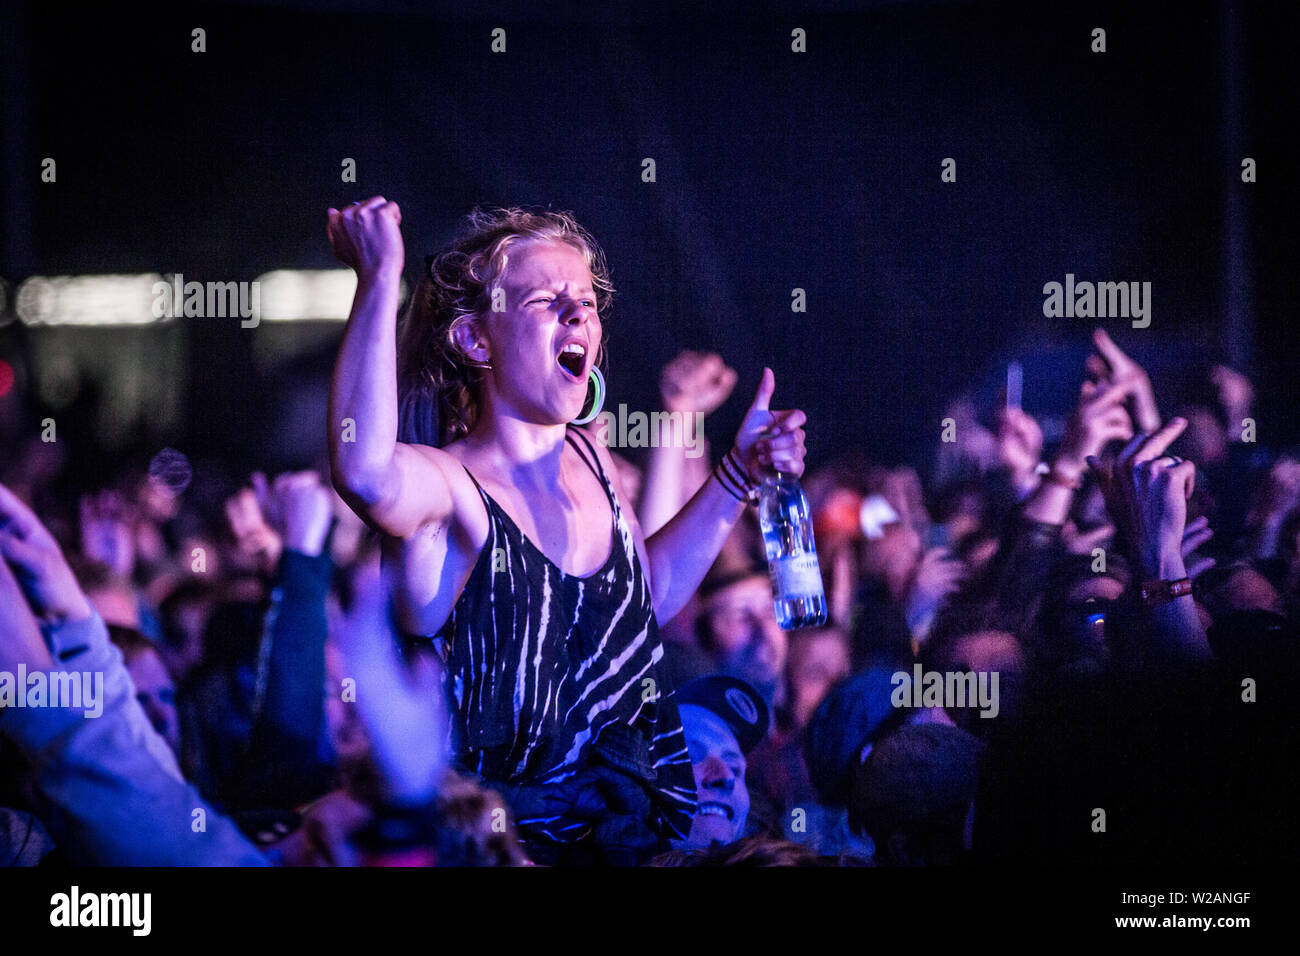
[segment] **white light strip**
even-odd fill
[[[349,269],[332,270],[277,270],[259,276],[262,320],[276,322],[311,320],[345,321],[349,314],[357,283],[355,272]]]
[[[154,317],[153,306],[155,299],[154,284],[163,281],[160,274],[138,274],[134,275],[106,275],[31,277],[19,285],[16,297],[16,311],[20,321],[29,326],[129,326],[150,324],[160,320]]]
[[[184,314],[183,306],[188,290],[169,308],[159,308],[158,283],[171,287],[174,278],[155,273],[132,275],[38,276],[27,279],[18,287],[15,306],[20,321],[29,326],[136,326],[169,321],[172,315]],[[266,273],[255,280],[260,296],[260,320],[282,322],[311,320],[346,321],[357,285],[355,273],[348,269],[332,270],[278,270]],[[185,277],[185,288],[197,284]]]

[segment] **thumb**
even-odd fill
[[[770,368],[765,367],[754,399],[750,406],[749,413],[756,411],[768,411],[775,387],[774,374]]]

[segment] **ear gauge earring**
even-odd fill
[[[590,409],[588,413],[572,420],[571,425],[584,425],[594,420],[602,410],[606,395],[606,387],[604,377],[598,368],[593,366],[589,372],[588,395],[584,408],[590,403]]]

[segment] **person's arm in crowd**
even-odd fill
[[[1129,395],[1123,386],[1106,383],[1096,384],[1085,382],[1081,388],[1079,403],[1066,428],[1066,432],[1045,478],[1024,503],[1022,513],[1027,522],[1063,528],[1077,492],[1081,488],[1088,455],[1098,455],[1110,441],[1127,441],[1133,437],[1133,425],[1123,403]]]
[[[1114,461],[1104,463],[1091,456],[1088,463],[1100,483],[1110,513],[1125,540],[1135,572],[1135,585],[1152,596],[1143,602],[1154,647],[1172,651],[1193,660],[1207,660],[1212,654],[1189,587],[1181,585],[1185,593],[1169,599],[1168,584],[1190,581],[1183,554],[1188,499],[1194,488],[1195,464],[1164,452],[1187,426],[1185,419],[1176,418],[1152,435],[1138,433]]]
[[[418,807],[435,801],[441,780],[450,765],[451,748],[441,670],[438,659],[426,651],[418,651],[410,668],[399,659],[388,595],[381,569],[376,566],[358,574],[353,605],[336,639],[346,672],[356,678],[356,709],[370,747],[370,759],[379,777],[379,793],[372,795],[380,804],[392,807]]]
[[[333,374],[329,399],[328,437],[332,479],[340,495],[366,523],[389,535],[405,539],[425,523],[446,521],[454,512],[446,469],[461,469],[454,459],[439,449],[398,443],[399,407],[397,388],[396,319],[404,256],[398,205],[376,197],[341,210],[329,209],[327,230],[334,254],[357,273],[358,284]]]
[[[718,355],[684,351],[665,366],[661,373],[660,390],[664,410],[670,414],[661,433],[650,445],[638,517],[647,536],[652,535],[665,525],[709,478],[709,454],[703,428],[704,417],[724,403],[735,386],[737,375]]]
[[[0,670],[43,672],[52,687],[55,674],[64,687],[80,680],[82,706],[7,707],[0,711],[0,731],[16,743],[31,763],[40,816],[72,862],[93,865],[263,865],[267,862],[231,822],[215,812],[180,778],[164,741],[153,731],[141,709],[119,651],[108,642],[105,626],[81,595],[51,535],[13,494],[0,488]]]
[[[745,505],[731,494],[716,478],[710,478],[666,525],[646,540],[656,618],[664,622],[672,618],[695,592],[720,551]],[[771,369],[765,369],[758,391],[737,433],[733,457],[752,482],[766,469],[775,469],[798,477],[804,473],[804,414],[801,410],[771,411],[768,407],[776,385]]]
[[[82,591],[57,542],[32,511],[6,487],[0,485],[0,557],[9,564],[19,582],[57,666],[87,673],[119,673],[129,681],[123,668],[121,652],[111,643],[105,624]],[[162,738],[156,733],[131,689],[132,704],[124,708],[122,719],[136,729],[142,742],[163,770],[179,781],[182,777],[175,756]]]
[[[253,727],[249,761],[255,789],[264,789],[267,802],[281,805],[314,797],[327,771],[319,757],[319,743],[324,721],[322,689],[325,681],[326,603],[331,581],[332,563],[326,546],[331,520],[331,497],[314,471],[280,474],[269,492],[263,480],[255,483],[269,522],[283,542],[263,635],[270,648],[261,705]]]
[[[1043,439],[1041,427],[1035,419],[1018,407],[1005,407],[999,410],[996,435],[997,459],[1006,474],[1017,501],[1024,501],[1038,488],[1040,481],[1038,470],[1043,447]]]
[[[1132,438],[1132,424],[1123,404],[1129,393],[1123,386],[1085,381],[1081,387],[1080,398],[1049,471],[1009,521],[986,580],[992,595],[996,626],[1016,629],[1024,615],[1032,612],[1032,599],[1044,589],[1054,561],[1060,556],[1064,547],[1062,532],[1081,481],[1088,456],[1098,454],[1110,441]]]

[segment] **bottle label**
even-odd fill
[[[824,594],[824,589],[816,554],[806,554],[776,559],[770,562],[770,570],[775,593],[780,596]]]

